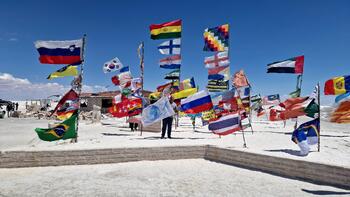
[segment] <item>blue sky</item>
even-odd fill
[[[145,41],[145,89],[154,91],[157,85],[167,82],[162,78],[169,70],[159,69],[158,60],[163,57],[156,48],[163,40],[150,40],[149,25],[179,19],[183,19],[182,46],[183,64],[181,70],[182,79],[194,76],[197,84],[204,90],[207,79],[207,71],[203,66],[204,57],[212,54],[203,50],[203,29],[210,27],[230,23],[230,48],[231,74],[240,69],[244,69],[253,87],[253,91],[265,95],[277,93],[285,95],[294,90],[296,83],[296,76],[292,74],[266,74],[266,64],[300,55],[305,55],[304,76],[302,94],[309,94],[319,80],[322,86],[326,80],[335,76],[349,74],[350,32],[350,1],[296,0],[287,1],[269,0],[243,1],[125,1],[79,1],[75,0],[47,1],[0,1],[0,73],[7,73],[13,77],[12,81],[23,80],[32,87],[26,91],[16,91],[16,86],[0,85],[0,97],[13,99],[38,98],[46,93],[45,88],[51,88],[50,93],[58,92],[69,85],[71,78],[56,79],[51,81],[45,80],[48,74],[60,68],[60,65],[40,65],[33,42],[37,40],[60,40],[79,39],[85,32],[87,36],[86,61],[84,83],[96,90],[109,85],[109,90],[118,90],[111,83],[112,74],[103,74],[102,69],[103,63],[115,57],[119,58],[125,65],[129,65],[134,76],[140,75],[136,50],[140,41]],[[321,97],[325,102],[330,103],[333,97]],[[41,87],[40,92],[33,87]],[[49,85],[46,83],[58,83]]]

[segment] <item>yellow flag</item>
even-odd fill
[[[78,71],[77,66],[67,65],[69,66],[64,66],[64,67],[50,74],[47,78],[47,79],[51,79],[50,80],[54,78],[69,76],[76,76],[78,75]]]
[[[176,99],[180,99],[185,98],[191,95],[196,93],[197,92],[197,88],[192,88],[184,90],[171,94],[172,98],[176,100]]]

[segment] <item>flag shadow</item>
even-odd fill
[[[131,136],[131,134],[125,134],[111,133],[101,133],[102,135],[109,136]]]
[[[302,156],[304,155],[300,155],[300,151],[299,150],[285,149],[276,149],[274,150],[265,150],[263,151],[274,152],[283,152],[291,155],[298,156]],[[309,151],[312,152],[314,151]]]
[[[320,190],[316,190],[300,189],[304,192],[316,195],[349,195],[350,193],[350,192],[342,192],[332,191]]]

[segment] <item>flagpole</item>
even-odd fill
[[[321,117],[320,104],[321,106],[320,101],[320,84],[319,81],[317,85],[318,87],[318,113],[319,111],[318,116],[319,121],[318,134],[318,152],[320,152],[320,139],[321,123],[321,119],[320,119]]]
[[[298,97],[302,96],[301,95],[301,90],[302,80],[303,74],[299,74],[301,75],[298,75],[297,80],[297,87],[296,85],[297,91],[299,89],[300,90],[299,93]],[[298,119],[296,116],[296,121],[294,126],[294,130],[297,128],[298,124]]]
[[[72,139],[72,141],[70,142],[76,143],[78,142],[78,138],[79,122],[79,115],[81,111],[80,100],[82,89],[83,75],[85,60],[85,55],[86,39],[87,35],[85,33],[83,36],[82,53],[82,63],[80,65],[80,76],[77,77],[80,77],[80,82],[77,86],[78,94],[78,113],[76,125],[76,131],[77,137]]]
[[[243,143],[244,141],[243,148],[247,148],[246,142],[244,134],[244,131],[242,127],[242,123],[240,120],[240,126],[243,138]]]
[[[141,96],[143,96],[144,86],[144,43],[142,40],[141,45],[140,54],[141,52],[141,54],[139,58],[140,58],[140,62],[141,76]],[[143,128],[142,121],[140,124],[140,136],[142,136]],[[143,102],[142,100],[142,105],[141,118],[142,116],[143,111],[144,105],[143,107]]]

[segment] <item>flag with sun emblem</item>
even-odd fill
[[[76,127],[77,114],[74,114],[69,118],[61,123],[54,126],[54,127],[46,129],[44,128],[36,128],[35,130],[37,133],[40,139],[44,141],[53,141],[63,139],[77,138]]]

